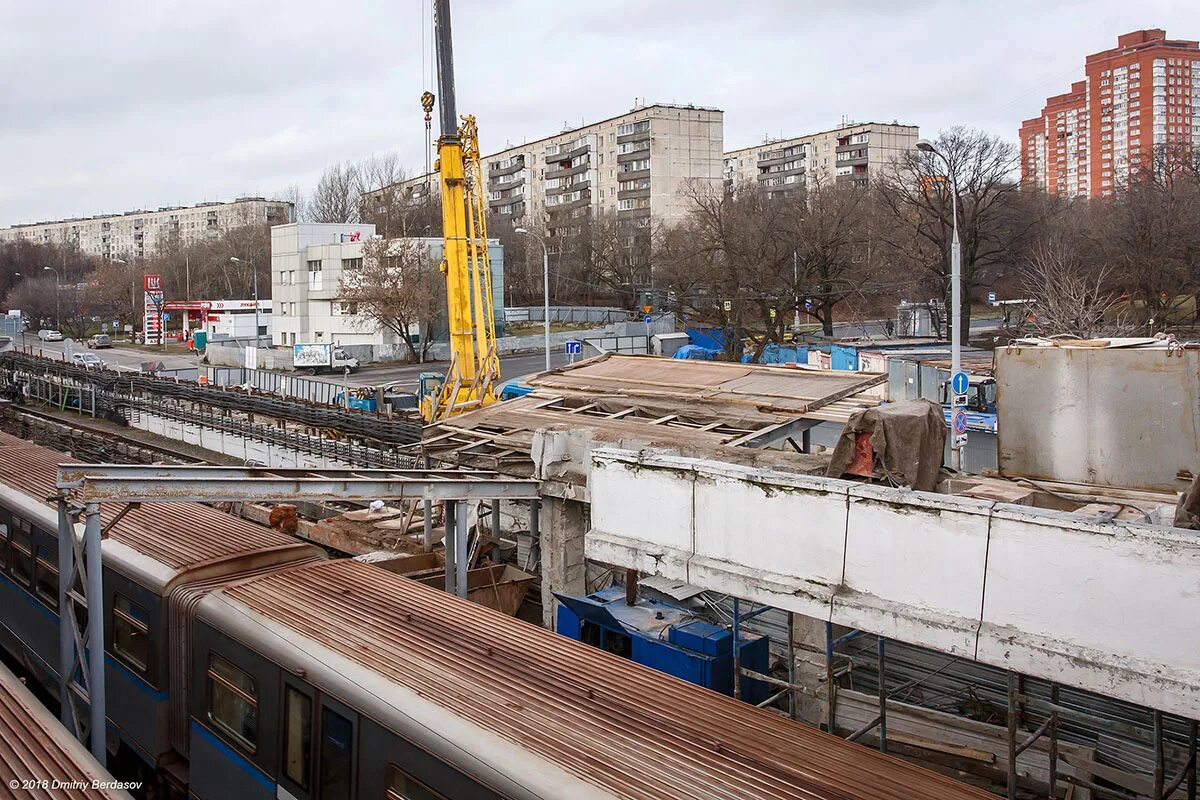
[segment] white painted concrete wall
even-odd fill
[[[1065,513],[682,458],[600,448],[593,450],[589,482],[592,522],[585,546],[587,558],[682,580],[703,587],[1194,718],[1200,717],[1200,534],[1145,525],[1091,523]]]
[[[336,459],[315,456],[268,443],[246,438],[235,434],[188,424],[142,411],[138,414],[133,426],[143,430],[254,464],[282,468],[351,468],[359,465],[346,463]]]

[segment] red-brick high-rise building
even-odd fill
[[[1200,147],[1200,42],[1168,39],[1163,29],[1148,29],[1119,36],[1118,47],[1087,56],[1085,64],[1085,80],[1072,84],[1070,92],[1048,98],[1040,117],[1024,121],[1020,129],[1022,181],[1051,193],[1074,197],[1104,197],[1128,181],[1130,174],[1149,163],[1156,147]]]

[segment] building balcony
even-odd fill
[[[842,160],[836,162],[837,166],[864,165],[867,164],[869,159],[867,154],[864,151],[861,155]]]
[[[649,157],[650,151],[650,141],[646,140],[643,147],[626,153],[621,153],[617,155],[617,162],[618,164],[645,159]]]
[[[515,159],[514,163],[507,167],[488,170],[489,180],[493,177],[506,176],[522,170],[525,168],[524,158]]]
[[[589,141],[570,150],[563,150],[553,155],[545,155],[545,161],[548,164],[559,163],[570,160],[591,151],[591,145]]]
[[[644,198],[649,198],[651,193],[651,188],[644,188],[642,189],[636,189],[632,190],[618,191],[617,196],[617,200]]]
[[[544,176],[547,181],[556,178],[568,177],[585,173],[591,168],[590,163],[586,163],[573,167],[547,169]]]
[[[497,182],[490,179],[488,181],[487,188],[491,191],[506,191],[523,186],[526,182],[525,176],[522,176],[512,181],[504,182]]]
[[[757,165],[760,170],[772,166],[784,163],[789,157],[784,154],[783,151],[776,151],[759,158]]]
[[[651,137],[651,130],[645,130],[623,135],[619,135],[616,140],[617,144],[621,144],[629,142],[639,142],[644,140],[648,143]]]
[[[644,178],[649,178],[651,175],[651,169],[644,169],[642,170],[635,170],[627,172],[617,172],[617,179],[620,181],[629,181]]]
[[[649,219],[651,215],[651,208],[639,208],[641,209],[617,210],[618,219],[623,221],[630,220]]]
[[[584,180],[580,181],[576,181],[570,184],[552,188],[546,188],[545,193],[546,197],[554,196],[574,191],[583,190],[590,190],[590,180]]]
[[[589,196],[581,198],[578,200],[551,206],[546,206],[547,213],[555,216],[591,205],[591,198],[589,192]]]

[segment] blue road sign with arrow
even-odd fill
[[[966,395],[969,389],[969,378],[965,371],[960,370],[953,375],[951,381],[951,387],[954,394],[959,395]]]

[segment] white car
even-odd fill
[[[47,329],[38,330],[38,339],[45,341],[63,341],[63,335],[60,331]]]
[[[74,353],[71,357],[71,364],[81,366],[87,369],[104,369],[104,362],[95,353]]]

